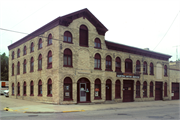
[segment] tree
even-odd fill
[[[0,60],[1,63],[0,67],[1,65],[1,80],[9,81],[8,80],[8,58],[9,60],[8,55],[7,57],[5,53],[4,53],[1,55],[0,56],[1,62]]]

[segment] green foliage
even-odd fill
[[[1,61],[1,80],[5,80],[8,81],[8,58],[9,60],[8,55],[7,57],[5,53],[1,54],[3,55],[0,55]]]

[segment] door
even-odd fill
[[[163,83],[161,82],[156,82],[155,85],[155,100],[162,100],[162,87]]]
[[[172,83],[172,90],[171,97],[172,95],[172,100],[176,100],[179,99],[179,83]]]
[[[133,102],[133,88],[134,90],[133,85],[134,81],[130,80],[124,80],[123,83],[123,102]]]
[[[80,83],[80,88],[79,86],[80,90],[80,102],[85,102],[86,100],[86,83]]]
[[[106,100],[111,100],[111,84],[106,84]]]

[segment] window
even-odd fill
[[[95,46],[95,48],[101,48],[101,42],[99,38],[96,38],[94,42]]]
[[[100,54],[96,53],[94,59],[94,69],[101,69],[101,58]]]
[[[50,50],[48,53],[48,63],[47,68],[49,68],[47,69],[52,68],[52,52]]]
[[[150,82],[150,97],[153,97],[153,82]]]
[[[116,59],[116,72],[121,72],[121,60],[118,56]]]
[[[12,83],[12,95],[14,95],[14,83]]]
[[[42,47],[42,39],[40,37],[38,45],[38,49],[41,49]]]
[[[150,75],[154,75],[154,69],[153,71],[154,67],[153,69],[153,63],[150,63]]]
[[[72,100],[72,82],[71,78],[68,77],[64,79],[64,98],[65,102],[67,100]]]
[[[42,82],[43,81],[39,80],[38,85],[38,96],[42,96]]]
[[[112,61],[111,56],[108,55],[106,58],[106,71],[112,71]]]
[[[23,55],[26,55],[27,54],[27,50],[25,45],[23,51]]]
[[[64,52],[64,67],[72,67],[72,53],[70,49],[65,49]]]
[[[167,76],[167,66],[165,64],[164,69],[164,76]]]
[[[164,97],[167,97],[167,83],[165,81],[164,86]]]
[[[20,96],[20,83],[18,81],[17,90],[17,96]]]
[[[34,43],[32,41],[31,46],[30,52],[34,52]]]
[[[115,87],[115,98],[121,98],[121,85],[120,80],[116,80]]]
[[[132,68],[133,70],[132,65],[132,60],[130,59],[126,59],[125,62],[125,72],[128,73],[132,73]]]
[[[38,58],[38,70],[42,70],[42,55],[40,54]]]
[[[67,30],[64,34],[64,42],[72,43],[72,34],[68,31]]]
[[[34,96],[34,85],[32,80],[30,83],[30,96]]]
[[[12,53],[12,61],[14,58],[14,50]]]
[[[94,96],[95,98],[93,99],[101,99],[101,83],[100,79],[96,79],[95,82]]]
[[[17,67],[17,75],[21,74],[20,73],[20,62],[18,62]]]
[[[147,97],[147,83],[148,82],[144,81],[143,86],[143,97]]]
[[[20,57],[20,49],[18,49],[17,54],[17,58]]]
[[[23,96],[26,96],[26,82],[24,82],[23,89]]]
[[[47,97],[48,96],[52,97],[52,80],[50,79],[49,78],[48,82],[47,86],[48,84],[47,89],[48,87],[47,91],[48,89],[47,93]]]
[[[51,45],[52,43],[52,34],[49,34],[48,39],[48,45]]]
[[[88,29],[85,25],[81,25],[80,28],[80,32],[79,36],[80,34],[79,39],[79,45],[82,46],[88,47]]]
[[[33,72],[34,70],[34,61],[33,57],[31,57],[30,66],[30,72]]]
[[[14,62],[12,65],[12,76],[14,76]]]
[[[143,66],[143,74],[147,74],[147,63],[148,62],[144,61]]]
[[[26,60],[25,58],[23,65],[23,73],[26,73]]]
[[[140,61],[138,59],[136,62],[136,72],[138,75],[141,71],[140,66]]]
[[[136,83],[136,98],[140,98],[140,82],[138,80]]]

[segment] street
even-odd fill
[[[34,114],[30,113],[18,113],[14,112],[0,111],[1,116],[0,119],[3,120],[25,120],[23,119],[30,120],[34,119],[37,120],[55,120],[62,119],[60,120],[75,119],[73,120],[80,119],[92,120],[97,119],[106,119],[113,120],[111,119],[126,120],[170,120],[178,120],[180,119],[179,112],[179,104],[168,104],[163,106],[160,104],[157,106],[145,106],[141,108],[137,107],[131,108],[125,108],[121,109],[119,108],[99,109],[92,111],[79,112],[63,113],[38,113]]]

